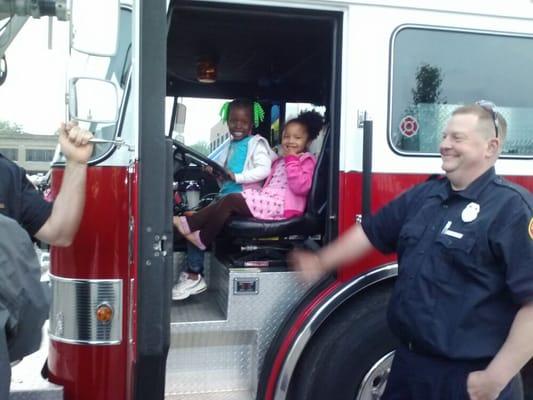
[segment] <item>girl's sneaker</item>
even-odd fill
[[[184,279],[179,282],[173,287],[172,292],[172,300],[183,300],[189,297],[189,296],[198,294],[203,292],[207,290],[207,285],[204,278],[199,274],[197,279],[193,279],[188,276]]]

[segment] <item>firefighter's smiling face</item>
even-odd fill
[[[442,168],[451,182],[454,189],[459,190],[466,188],[470,183],[482,174],[493,165],[497,158],[498,147],[497,144],[498,140],[493,138],[488,138],[483,129],[486,127],[482,124],[478,123],[478,116],[471,114],[455,114],[448,122],[444,132],[440,146],[440,152],[442,160]]]

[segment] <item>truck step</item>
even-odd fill
[[[296,272],[285,269],[279,270],[252,268],[232,268],[211,256],[210,265],[209,288],[206,292],[179,302],[174,302],[172,307],[171,328],[171,341],[167,362],[165,391],[167,398],[186,399],[240,399],[237,394],[254,393],[250,396],[241,399],[254,399],[257,388],[260,368],[272,340],[287,314],[299,300],[310,285],[299,279]]]
[[[255,397],[248,391],[232,391],[212,393],[185,394],[171,394],[167,393],[165,396],[165,400],[251,400]]]

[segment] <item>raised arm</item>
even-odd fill
[[[288,184],[288,185],[292,192],[299,195],[306,195],[309,191],[311,189],[316,161],[314,157],[299,157],[295,155],[288,155],[284,158]]]
[[[35,235],[38,239],[55,246],[66,246],[70,245],[78,229],[84,209],[87,163],[93,151],[93,145],[88,142],[94,136],[89,132],[82,129],[75,123],[61,124],[59,131],[59,142],[63,153],[67,159],[66,165],[60,190],[54,202],[51,214],[44,224]]]

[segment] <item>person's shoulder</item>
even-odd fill
[[[441,175],[434,174],[429,176],[425,181],[418,183],[411,187],[405,191],[410,194],[418,197],[422,196],[431,195],[436,191],[440,190],[447,185],[447,180],[445,176]]]
[[[507,197],[510,201],[514,201],[526,205],[529,209],[533,211],[533,195],[529,190],[522,186],[516,183],[510,181],[502,177],[497,176],[492,182],[494,186],[498,191],[498,195],[502,196],[502,200],[505,200]]]
[[[254,154],[259,153],[268,155],[269,159],[272,161],[278,158],[278,156],[272,149],[269,144],[268,140],[259,134],[255,134],[250,137],[249,144],[249,150],[251,149]]]
[[[1,154],[0,155],[0,173],[1,173],[8,170],[13,171],[23,171],[23,169],[14,162],[5,157]]]
[[[307,160],[311,160],[315,162],[316,162],[316,157],[313,153],[309,152],[305,152],[300,155],[300,160],[303,161]]]
[[[258,144],[260,143],[270,147],[267,139],[261,135],[259,134],[253,134],[249,136],[249,143],[252,144]]]

